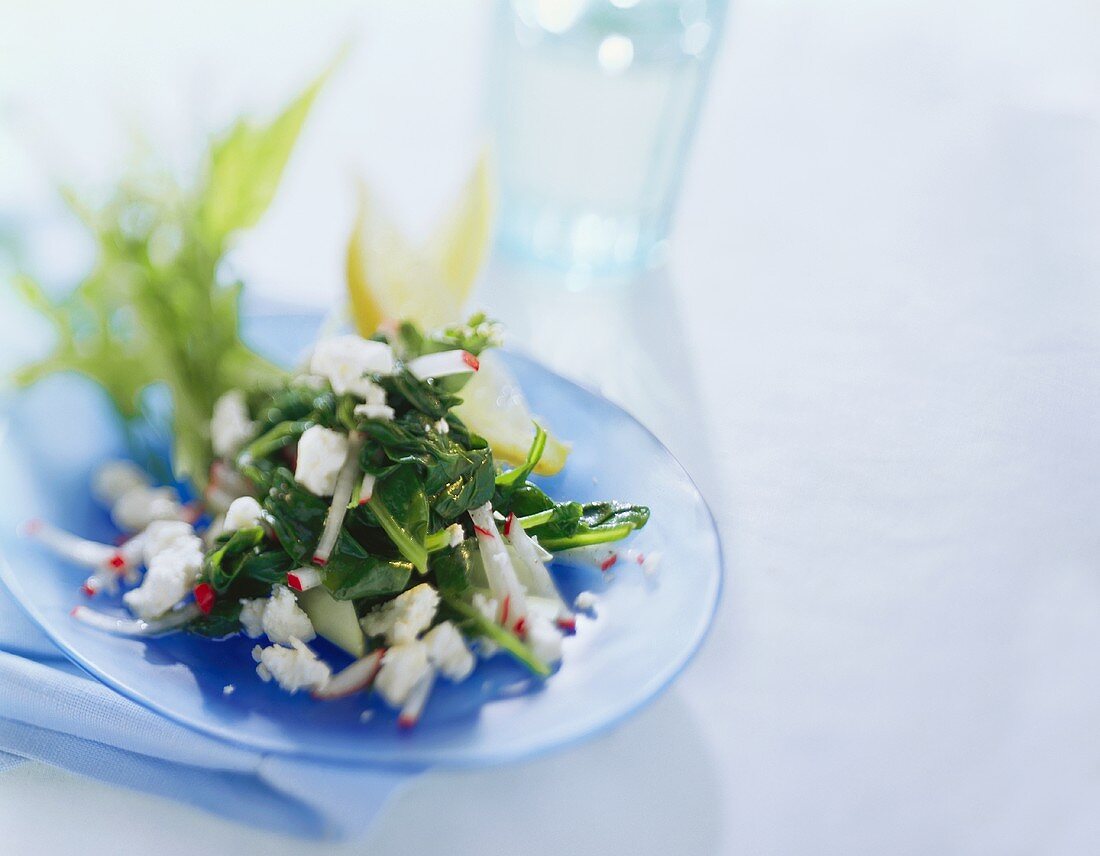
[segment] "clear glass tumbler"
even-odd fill
[[[627,272],[653,264],[663,251],[681,175],[725,15],[726,0],[500,0],[495,25],[495,57],[490,82],[492,118],[495,130],[502,203],[499,238],[502,250],[562,269],[600,274]]]

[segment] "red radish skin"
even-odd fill
[[[617,553],[613,553],[599,565],[601,571],[606,572],[617,563],[618,559]]]
[[[469,352],[463,351],[462,354],[463,361],[474,371],[479,371],[480,365],[478,358]]]
[[[115,570],[120,570],[125,568],[127,563],[125,557],[120,553],[115,553],[108,562],[108,565]]]
[[[474,527],[475,531],[480,535],[487,538],[492,538],[494,537],[492,532],[479,526],[478,527],[475,523]]]
[[[500,618],[500,623],[502,626],[506,626],[509,612],[510,602],[510,596],[505,596],[502,602]]]
[[[200,611],[204,614],[209,614],[214,606],[216,599],[216,594],[212,586],[208,583],[200,583],[194,590],[195,601]]]
[[[557,619],[557,624],[558,628],[571,633],[576,631],[576,617],[563,618],[565,617]]]
[[[505,537],[509,537],[511,533],[511,530],[515,520],[515,516],[514,512],[508,514],[504,527],[503,533],[504,532]]]
[[[86,582],[82,585],[81,590],[83,594],[89,597],[93,597],[98,593],[98,589],[93,587],[89,582]]]
[[[344,698],[370,687],[378,675],[386,649],[379,649],[354,662],[332,677],[324,689],[312,692],[312,696],[317,699],[330,700]]]
[[[516,635],[522,638],[524,636],[526,628],[526,617],[520,617],[515,624],[514,631]]]
[[[287,572],[287,583],[288,587],[297,592],[303,592],[314,588],[321,584],[321,576],[317,571],[308,568],[304,568],[296,571]]]

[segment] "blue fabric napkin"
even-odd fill
[[[0,774],[29,758],[115,785],[141,790],[182,801],[243,823],[306,838],[338,840],[362,836],[390,797],[416,774],[335,765],[260,753],[216,740],[176,724],[123,697],[70,664],[13,603],[9,592],[0,584]]]

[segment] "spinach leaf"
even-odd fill
[[[378,482],[368,505],[378,522],[402,555],[412,563],[422,574],[427,572],[427,551],[425,545],[428,530],[429,512],[427,498],[414,467],[400,466]]]
[[[257,548],[252,552],[244,557],[239,567],[237,577],[239,581],[250,580],[270,586],[285,583],[287,573],[296,565],[288,554],[281,550],[269,550],[263,551]]]
[[[531,534],[539,536],[539,542],[546,550],[555,551],[616,541],[643,527],[648,521],[651,512],[647,507],[610,501],[585,503],[575,530],[571,534],[555,533],[548,525],[545,535],[542,527],[532,527]]]
[[[416,410],[435,420],[443,418],[449,410],[460,401],[457,397],[437,388],[432,382],[418,379],[403,367],[397,374],[380,379],[380,383],[386,389],[389,403],[401,413]]]
[[[494,505],[507,505],[512,493],[525,484],[541,458],[547,442],[547,432],[539,424],[535,423],[536,432],[524,463],[519,467],[503,472],[496,477],[497,494],[498,500]]]
[[[410,562],[379,557],[369,553],[351,536],[344,531],[339,537],[335,548],[322,572],[322,582],[336,600],[347,600],[399,594],[406,586],[414,568]]]
[[[203,568],[203,577],[220,593],[225,592],[239,573],[245,559],[257,545],[263,541],[264,531],[262,527],[256,526],[235,531],[221,546],[206,557]]]
[[[438,589],[443,596],[461,597],[467,594],[471,587],[471,578],[483,578],[484,574],[480,552],[476,540],[471,538],[465,540],[454,548],[450,548],[433,556],[431,565]]]
[[[200,615],[187,624],[187,630],[201,636],[218,639],[238,633],[240,629],[240,614],[242,607],[238,599],[217,599],[209,613]]]
[[[272,527],[282,548],[299,564],[309,564],[318,543],[328,509],[328,504],[299,485],[287,469],[279,467],[271,474],[269,491],[262,502],[271,519]]]

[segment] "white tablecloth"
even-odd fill
[[[1100,528],[1100,167],[1100,13],[1091,2],[746,2],[735,6],[686,183],[670,270],[634,287],[633,300],[611,290],[575,298],[498,263],[488,273],[484,297],[549,361],[602,386],[653,424],[703,482],[721,519],[729,564],[726,594],[709,644],[671,693],[609,737],[538,762],[496,771],[430,774],[391,807],[367,842],[329,849],[252,832],[152,797],[108,789],[37,765],[0,775],[0,834],[5,852],[113,853],[121,834],[136,853],[250,852],[756,854],[1089,853],[1100,847]],[[324,303],[339,291],[339,249],[350,213],[349,173],[365,168],[415,226],[447,194],[477,143],[485,9],[479,4],[387,4],[356,11],[357,4],[189,4],[187,13],[110,3],[104,11],[52,2],[0,11],[0,93],[17,134],[52,141],[59,170],[106,168],[95,153],[115,150],[96,105],[143,103],[160,127],[205,127],[260,92],[272,104],[325,55],[345,19],[365,34],[357,58],[322,102],[279,204],[237,258],[259,293]],[[0,137],[0,209],[38,211],[43,185]],[[60,273],[79,256],[52,254]]]

